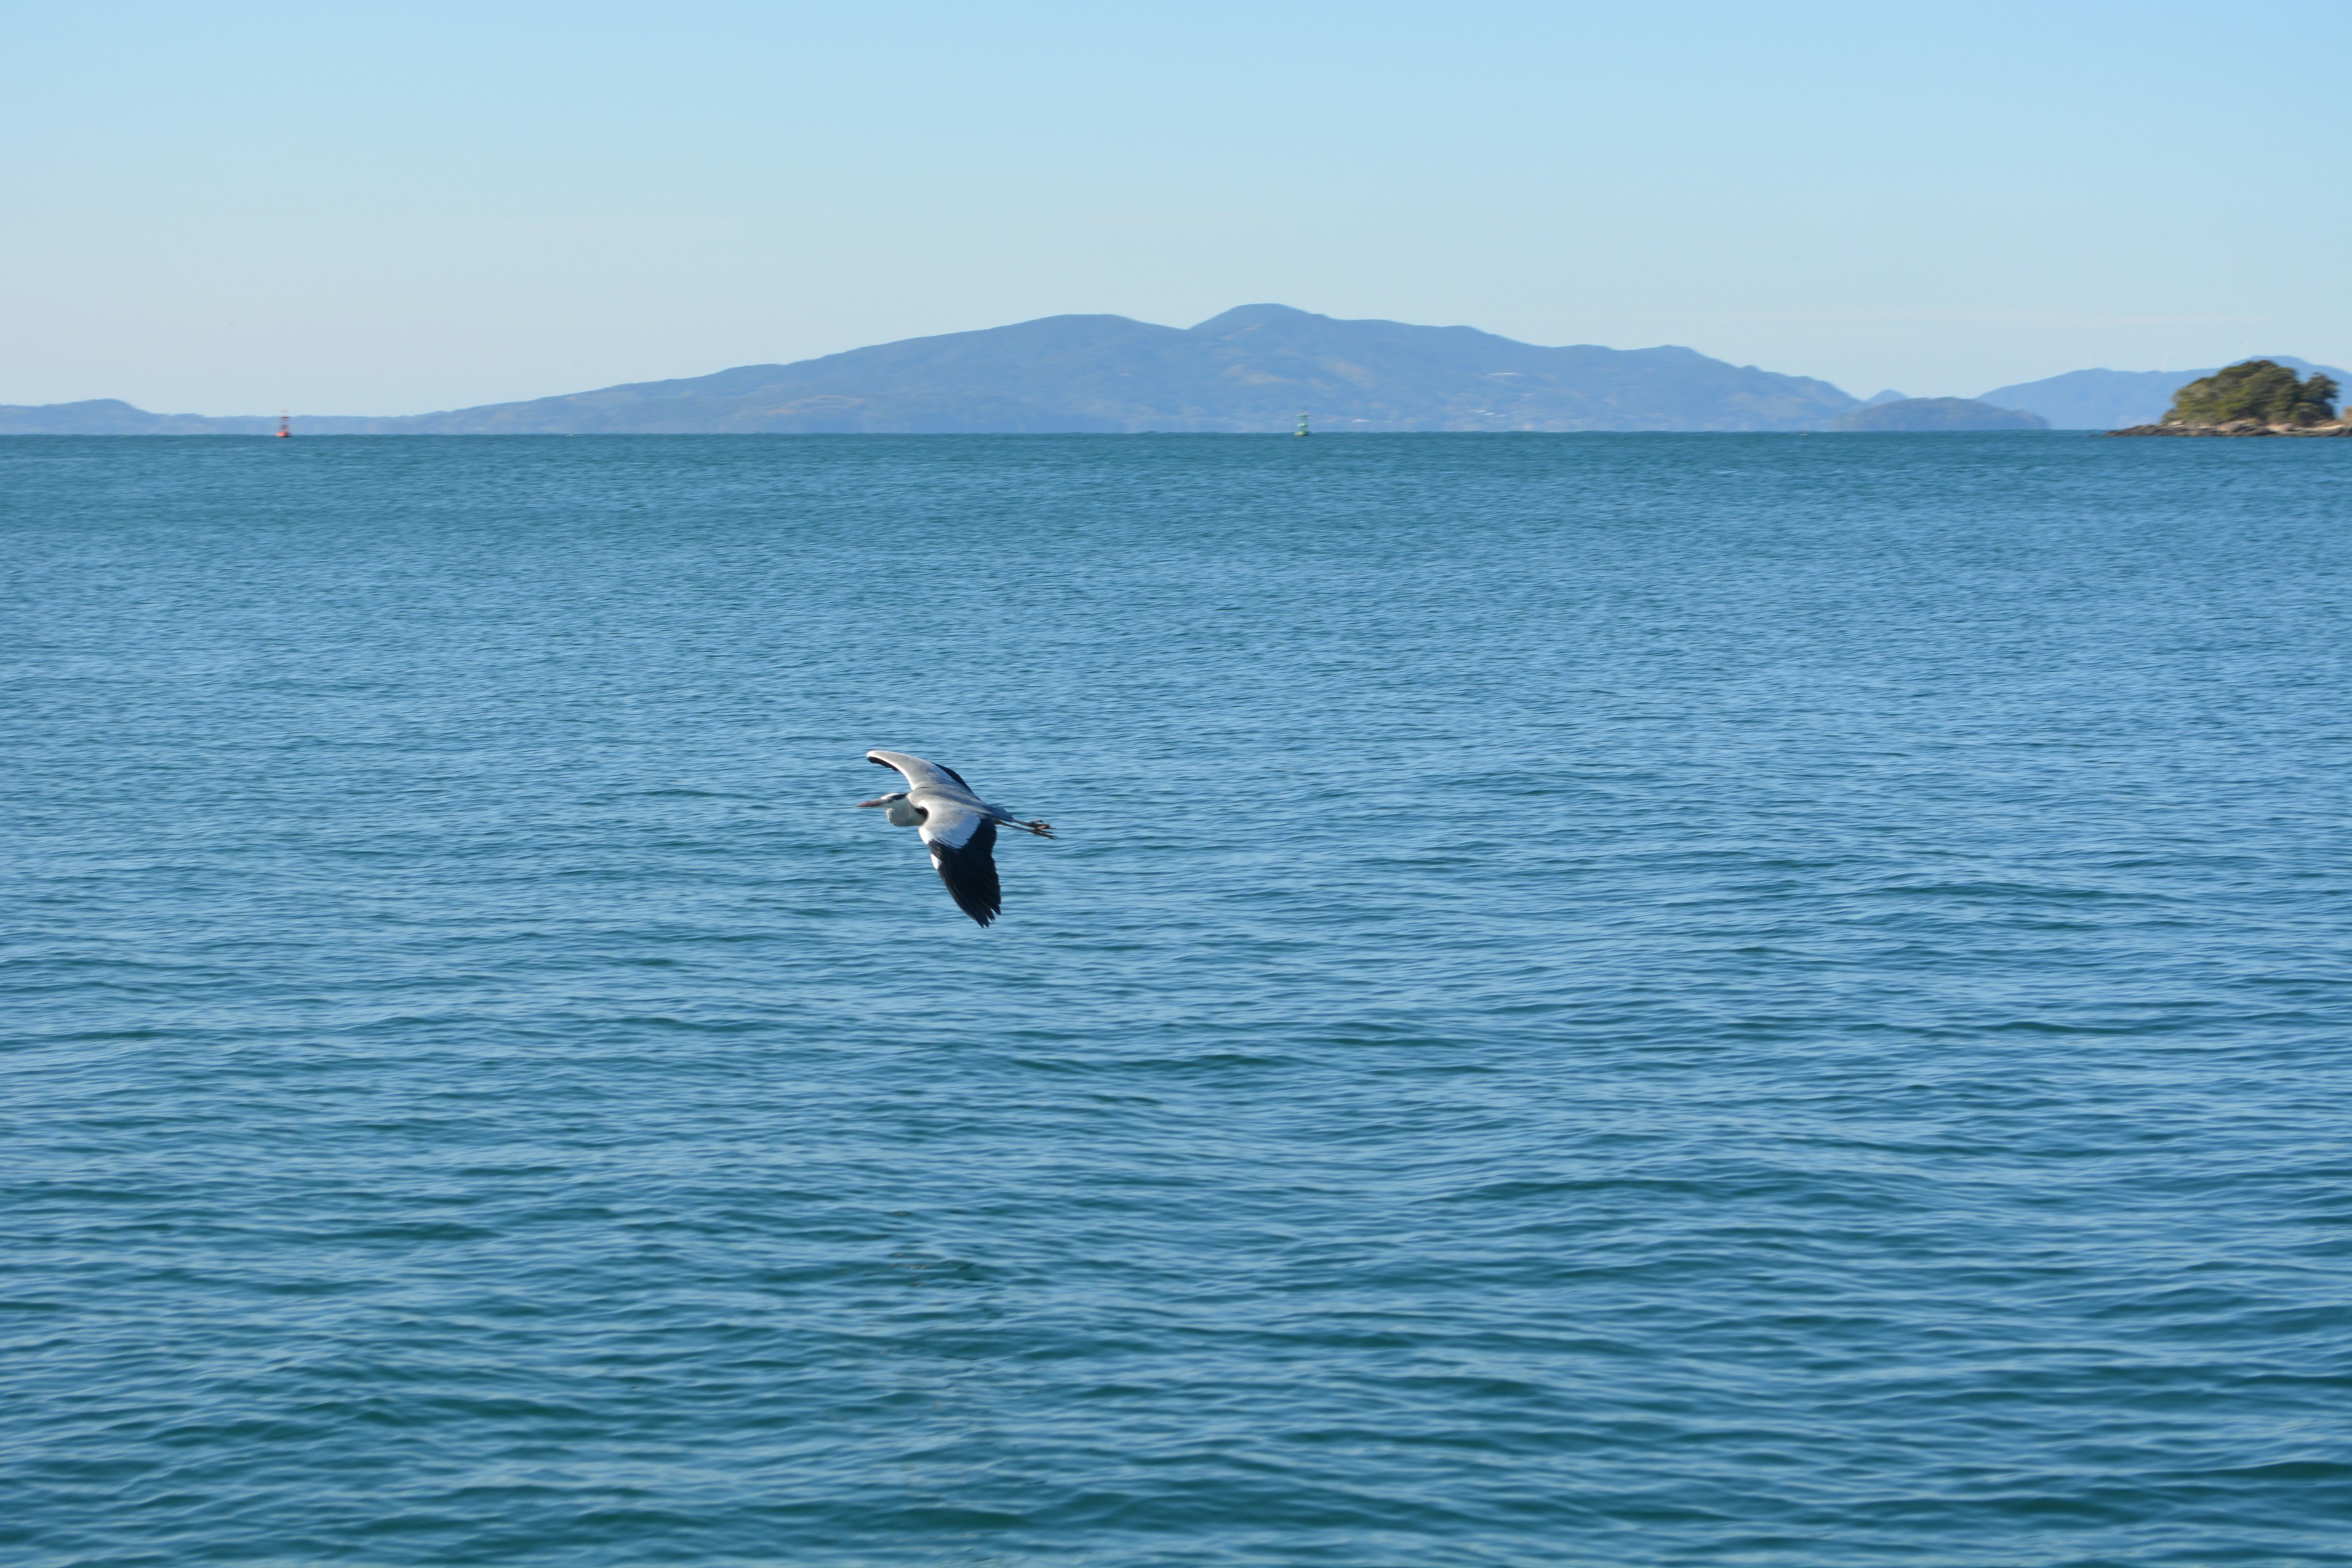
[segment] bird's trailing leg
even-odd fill
[[[1042,820],[1019,821],[1009,817],[1001,816],[995,819],[1003,825],[1017,828],[1045,838],[1052,838],[1055,836],[1051,825]]]

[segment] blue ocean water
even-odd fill
[[[2130,442],[2036,436],[12,440],[0,456],[0,1560],[62,1564],[2016,1565],[2352,1563],[2352,442]],[[1006,917],[984,931],[957,914],[912,837],[849,806],[889,785],[872,745],[933,755],[1061,838],[1003,843]]]

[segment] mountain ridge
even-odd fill
[[[1867,405],[1825,381],[1735,365],[1679,345],[1635,349],[1533,345],[1472,328],[1327,317],[1277,304],[1249,304],[1181,329],[1108,314],[1066,314],[973,331],[893,341],[788,363],[744,364],[698,376],[622,384],[579,392],[403,416],[297,416],[296,434],[541,434],[1286,432],[1303,411],[1320,431],[1787,431],[1824,429]],[[1992,389],[1976,401],[2037,416],[2057,428],[2116,428],[2156,419],[2179,386],[2213,372],[2120,372],[2095,368]],[[277,427],[271,416],[152,414],[113,398],[58,405],[0,406],[0,435],[267,435]],[[2352,383],[2352,375],[2284,354],[2275,362]],[[1881,405],[1901,395],[1884,391],[1866,402]]]
[[[1302,410],[1324,431],[1509,430],[1798,430],[1820,424],[1859,405],[1830,383],[1731,364],[1676,345],[1635,350],[1528,344],[1467,327],[1330,319],[1278,304],[1240,306],[1187,329],[1109,315],[1069,315],[859,348],[789,364],[739,366],[698,377],[625,384],[573,394],[407,416],[297,418],[298,434],[1066,433],[1286,431]],[[198,422],[251,434],[251,418],[211,422],[195,416],[145,416],[191,434]],[[0,433],[37,424],[49,410],[0,408]]]
[[[0,405],[0,435],[267,435],[276,428],[275,421],[261,416],[152,414],[118,399],[91,399],[68,403],[38,405]]]

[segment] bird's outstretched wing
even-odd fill
[[[868,762],[897,770],[905,777],[910,791],[929,787],[936,788],[950,787],[968,795],[971,792],[961,776],[953,770],[906,752],[877,749],[866,752]]]
[[[1001,881],[992,855],[996,839],[996,823],[982,812],[943,801],[929,807],[919,834],[929,852],[932,863],[958,907],[983,928],[1002,912]]]

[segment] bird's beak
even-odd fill
[[[856,803],[856,808],[863,808],[884,807],[890,804],[890,797],[887,795]]]

